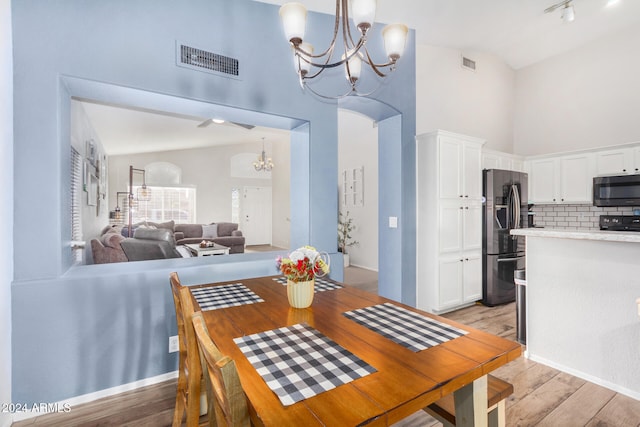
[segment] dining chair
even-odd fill
[[[211,339],[204,319],[201,312],[196,312],[192,318],[193,325],[197,339],[207,391],[209,420],[209,427],[224,426],[242,427],[251,425],[246,396],[242,388],[235,363],[231,358],[222,354]]]
[[[198,347],[191,318],[194,311],[192,299],[189,288],[182,285],[176,272],[172,272],[169,277],[175,306],[179,343],[179,359],[178,380],[174,413],[172,427],[178,427],[182,425],[182,420],[186,411],[186,427],[198,427],[201,413],[201,395],[204,391],[202,373]]]

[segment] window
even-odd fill
[[[240,212],[239,214],[240,206],[240,193],[238,188],[233,188],[231,191],[231,221],[235,223],[240,223]]]
[[[82,239],[82,230],[80,206],[81,206],[82,181],[82,158],[78,152],[71,146],[71,166],[70,171],[71,185],[70,202],[71,218],[71,242],[78,242]],[[84,249],[84,244],[73,243],[71,247],[72,249],[72,263],[77,263],[82,262]]]
[[[173,220],[177,223],[196,223],[196,189],[187,187],[164,187],[148,186],[151,194],[151,200],[147,201],[138,201],[136,206],[132,206],[132,222],[135,223],[143,221],[162,222]],[[134,186],[132,194],[136,195],[140,186]]]

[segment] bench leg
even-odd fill
[[[487,400],[487,375],[482,376],[482,377],[454,392],[456,423],[458,427],[488,427]]]
[[[489,413],[489,417],[488,421],[489,427],[506,427],[506,400],[504,399],[497,403],[497,404]]]

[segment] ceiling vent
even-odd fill
[[[176,43],[177,65],[184,67],[219,75],[227,77],[240,78],[239,67],[239,60],[234,58],[189,46],[181,43]]]
[[[463,56],[462,59],[462,67],[465,69],[473,71],[476,71],[476,63],[475,61]]]

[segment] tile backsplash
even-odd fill
[[[571,204],[563,205],[551,204],[547,205],[543,204],[535,204],[530,211],[535,212],[534,221],[534,225],[549,228],[599,230],[599,219],[600,215],[633,215],[634,207],[597,207],[585,204]]]

